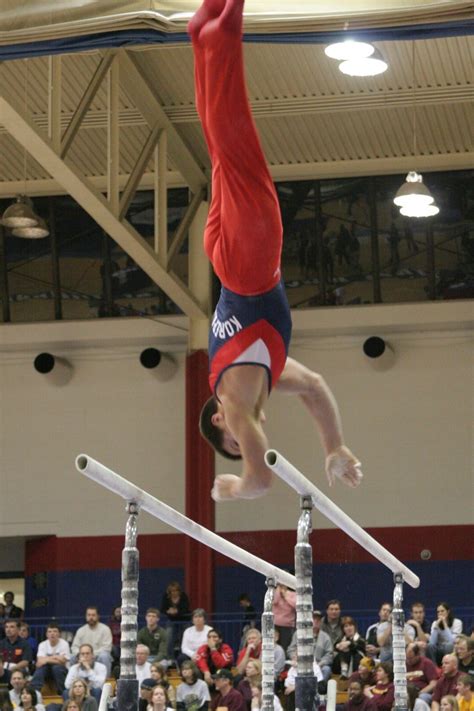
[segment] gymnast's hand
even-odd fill
[[[222,474],[216,476],[211,493],[212,498],[217,502],[231,501],[237,499],[255,499],[267,493],[269,486],[265,483],[259,483],[253,479],[245,481],[243,478],[232,474]]]
[[[340,446],[327,456],[325,465],[327,478],[330,486],[334,484],[336,479],[340,479],[346,485],[354,488],[360,484],[363,477],[361,469],[361,464],[359,461],[346,446]]]

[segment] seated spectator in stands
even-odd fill
[[[439,665],[443,657],[453,651],[456,637],[462,633],[462,623],[460,619],[455,618],[449,604],[442,602],[437,605],[437,619],[432,623],[429,643],[426,649],[426,655]]]
[[[96,662],[106,666],[107,675],[110,675],[112,658],[111,656],[112,648],[112,633],[110,627],[100,622],[100,618],[98,608],[94,606],[88,606],[85,613],[86,624],[81,627],[77,630],[72,643],[71,650],[73,657],[72,662],[76,661],[79,650],[82,645],[91,645]]]
[[[77,704],[79,711],[97,711],[98,705],[96,700],[90,693],[89,688],[84,679],[76,679],[69,690],[69,701],[73,701]],[[63,706],[63,711],[67,711],[66,710]]]
[[[214,675],[214,681],[217,693],[211,702],[211,711],[215,711],[219,708],[224,707],[231,711],[246,711],[246,705],[243,697],[240,692],[233,688],[233,676],[231,671],[227,669],[221,669]]]
[[[419,697],[419,689],[413,684],[409,683],[407,684],[408,704],[408,711],[430,711],[430,705],[425,701]]]
[[[422,655],[420,647],[418,643],[411,643],[407,646],[406,653],[407,681],[418,688],[419,698],[429,704],[431,704],[432,694],[439,677],[439,670],[431,660]]]
[[[2,658],[0,656],[0,689],[5,688],[7,688],[10,682],[10,673],[8,669],[6,669]]]
[[[286,657],[285,652],[279,643],[279,634],[278,630],[274,630],[274,675],[276,680],[285,668],[286,664]]]
[[[243,622],[242,635],[249,629],[255,627],[256,623],[256,614],[255,609],[247,593],[241,593],[238,598],[238,602],[240,607],[242,611],[243,618]]]
[[[251,692],[252,696],[251,701],[251,707],[252,711],[261,711],[262,707],[262,687],[261,683],[256,683],[251,685]],[[273,695],[273,707],[274,711],[283,711],[280,701],[277,695]]]
[[[174,658],[174,652],[175,644],[179,638],[180,628],[189,620],[190,612],[189,598],[177,581],[171,581],[168,586],[162,598],[160,612],[167,615],[168,645],[167,656],[170,660]]]
[[[23,608],[17,607],[14,603],[14,593],[10,591],[4,593],[5,615],[6,619],[23,619]]]
[[[12,688],[10,689],[9,694],[10,699],[13,705],[16,707],[20,705],[21,698],[21,694],[23,690],[27,685],[27,671],[23,670],[19,670],[12,672],[10,682]],[[42,698],[40,692],[38,692],[38,702],[42,704]]]
[[[180,674],[182,681],[176,689],[176,693],[177,711],[207,711],[209,706],[210,698],[209,688],[206,682],[199,678],[198,674],[198,670],[195,664],[191,660],[183,662],[181,667]]]
[[[6,621],[4,626],[5,634],[5,638],[0,641],[0,655],[3,659],[4,665],[11,673],[16,670],[27,670],[32,660],[32,652],[30,647],[26,641],[19,636],[19,625],[18,620],[15,619]]]
[[[279,642],[286,653],[296,627],[296,593],[283,584],[278,584],[276,587],[273,600],[273,612],[275,628],[279,633]]]
[[[84,644],[79,647],[78,662],[70,667],[65,682],[65,687],[68,691],[77,678],[84,679],[88,684],[91,693],[99,702],[102,688],[107,678],[107,668],[103,663],[99,662],[94,659],[93,649],[90,644]]]
[[[199,670],[204,675],[204,680],[209,686],[213,686],[212,676],[220,669],[226,668],[231,669],[233,662],[233,651],[229,645],[223,642],[222,636],[219,630],[212,628],[208,631],[206,643],[200,646],[195,657],[195,662]]]
[[[148,711],[173,711],[169,701],[167,693],[163,686],[159,684],[153,688],[151,697],[151,701],[147,706]]]
[[[261,633],[256,629],[250,627],[245,636],[245,646],[240,651],[236,663],[237,673],[243,675],[247,664],[250,659],[261,659],[262,644]]]
[[[321,629],[322,625],[322,613],[318,610],[314,610],[312,615],[313,623],[314,645],[313,651],[315,660],[321,669],[325,682],[331,678],[333,658],[334,658],[333,645],[329,636],[325,631]],[[296,631],[293,635],[291,642],[287,650],[287,655],[290,660],[293,657],[297,647],[297,634]]]
[[[0,603],[0,640],[4,638],[4,624],[6,620],[5,605],[2,603]]]
[[[184,630],[181,646],[181,653],[178,658],[180,666],[183,661],[191,659],[195,661],[197,652],[200,647],[207,642],[207,635],[211,628],[206,622],[206,613],[202,608],[198,608],[193,611],[192,618],[193,625]]]
[[[353,681],[359,681],[362,685],[362,687],[375,685],[376,681],[375,674],[375,662],[373,658],[365,656],[360,660],[358,670],[352,673],[349,679],[349,683]]]
[[[333,647],[343,636],[343,632],[341,622],[341,606],[339,600],[334,599],[327,602],[326,614],[323,618],[321,624],[321,629],[330,636]]]
[[[46,640],[40,643],[36,663],[36,669],[31,682],[32,687],[37,690],[41,690],[46,681],[50,681],[54,682],[58,694],[62,695],[64,691],[64,684],[67,674],[67,665],[71,657],[69,645],[65,640],[60,637],[60,627],[55,623],[51,623],[47,625],[46,636]]]
[[[376,669],[376,682],[375,686],[364,688],[364,694],[369,698],[373,699],[377,707],[378,711],[391,711],[394,700],[393,665],[388,662],[381,662]]]
[[[455,695],[457,691],[457,683],[460,676],[458,669],[458,662],[457,657],[453,654],[446,654],[442,660],[442,673],[435,686],[433,691],[431,707],[432,711],[439,711],[440,707],[441,697],[449,695]]]
[[[459,707],[459,711],[474,711],[474,678],[468,674],[461,674],[458,679],[457,686],[457,699]]]
[[[249,659],[245,669],[243,678],[238,683],[236,687],[243,697],[249,710],[251,706],[252,696],[251,688],[252,684],[257,684],[262,682],[262,668],[261,661],[256,659]]]
[[[446,695],[441,698],[440,707],[441,711],[459,711],[458,703],[456,697],[452,695]]]
[[[456,655],[458,659],[458,671],[462,674],[469,674],[474,678],[474,640],[464,635],[461,635],[456,638],[454,649]]]
[[[359,634],[357,630],[357,624],[353,618],[347,616],[342,618],[341,622],[343,630],[343,636],[341,640],[336,643],[334,648],[335,654],[332,669],[335,674],[339,674],[344,678],[348,678],[354,671],[358,669],[360,661],[365,655],[365,640]]]
[[[390,635],[388,641],[389,655],[387,660],[381,660],[384,661],[391,659],[391,626],[388,625],[392,609],[392,604],[385,602],[380,606],[378,614],[379,616],[379,621],[371,625],[367,628],[365,637],[366,641],[366,655],[378,660],[380,656],[381,649],[378,641],[379,629],[382,633],[385,630],[390,629]]]
[[[45,706],[39,702],[38,697],[37,691],[30,686],[25,686],[21,693],[20,697],[20,701],[19,708],[23,709],[26,711],[45,711]]]
[[[365,696],[363,683],[357,679],[352,679],[349,684],[348,689],[348,701],[343,706],[343,711],[377,711],[377,707],[373,699]]]
[[[27,642],[32,652],[32,656],[33,662],[36,658],[38,647],[38,643],[35,637],[30,634],[30,627],[25,621],[21,620],[19,626],[19,636]]]
[[[170,702],[174,707],[176,699],[176,695],[174,687],[168,680],[167,671],[164,667],[156,663],[152,663],[150,667],[150,678],[152,679],[164,687],[167,693]]]
[[[423,603],[419,602],[416,602],[411,605],[411,616],[406,623],[406,632],[407,636],[411,642],[416,642],[419,646],[419,648],[423,654],[429,641],[430,626],[425,617],[425,607]]]
[[[291,666],[289,667],[287,675],[284,681],[285,711],[294,711],[295,707],[295,693],[297,670],[297,653],[295,652],[291,660]],[[317,663],[313,661],[313,671],[318,683],[323,681],[322,673]]]
[[[120,657],[121,624],[122,615],[121,610],[121,606],[115,606],[112,611],[112,614],[109,620],[108,625],[110,627],[112,635],[112,656],[114,661],[118,661]]]
[[[151,701],[153,689],[159,684],[151,678],[150,679],[146,679],[141,682],[139,690],[139,694],[138,711],[146,711],[147,708]]]
[[[163,627],[159,626],[160,618],[160,611],[156,608],[148,608],[145,616],[146,622],[146,626],[138,631],[137,638],[138,643],[148,646],[150,653],[149,662],[161,663],[166,667],[168,666],[167,656],[168,648],[168,636],[166,631]]]
[[[148,646],[144,644],[137,644],[135,652],[136,663],[135,666],[136,677],[140,684],[144,679],[151,677],[151,665],[148,660],[150,655],[150,650]]]
[[[10,699],[8,690],[0,689],[0,711],[13,711],[14,707]]]

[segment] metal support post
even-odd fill
[[[297,543],[295,547],[295,571],[297,583],[297,603],[296,607],[297,617],[296,625],[297,633],[297,673],[295,691],[295,706],[297,711],[311,711],[319,706],[319,701],[317,689],[317,680],[314,674],[314,637],[312,621],[313,602],[312,571],[312,550],[309,540],[312,529],[312,514],[313,504],[311,496],[301,496],[300,505],[301,512],[298,524],[297,535]]]
[[[264,601],[264,611],[261,618],[262,634],[262,711],[273,711],[274,707],[274,648],[275,643],[274,638],[274,630],[273,603],[276,586],[276,580],[273,578],[266,578],[267,590]]]
[[[407,677],[404,633],[405,617],[403,609],[403,575],[397,572],[394,576],[395,589],[394,587],[392,618],[393,667],[394,675],[395,701],[395,711],[407,711],[408,704],[407,687]]]
[[[126,527],[125,544],[122,554],[122,610],[121,633],[120,676],[117,686],[117,703],[119,711],[137,711],[139,691],[138,681],[136,677],[135,666],[136,662],[135,654],[137,639],[138,593],[139,565],[139,552],[137,548],[137,519],[139,511],[139,507],[136,502],[131,501],[127,503],[126,509],[129,515]]]

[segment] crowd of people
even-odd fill
[[[254,711],[262,705],[262,640],[256,612],[247,593],[239,597],[243,627],[239,649],[232,648],[219,629],[208,624],[206,611],[199,607],[190,612],[189,599],[178,583],[173,582],[167,588],[160,608],[147,608],[144,626],[138,631],[135,668],[140,690],[139,711],[213,711],[224,706],[231,711]],[[45,639],[38,643],[24,619],[23,610],[15,605],[13,593],[6,593],[0,612],[4,615],[3,634],[0,643],[0,711],[10,711],[16,708],[32,711],[45,711],[41,693],[46,684],[65,700],[61,711],[97,711],[104,682],[120,673],[120,607],[114,608],[108,624],[101,622],[98,608],[90,605],[85,611],[85,622],[69,638],[54,621],[47,625]],[[353,616],[343,615],[339,599],[327,602],[325,612],[313,610],[314,672],[323,694],[330,678],[336,676],[349,695],[343,711],[391,711],[394,702],[391,603],[380,604],[377,620],[362,632]],[[412,605],[404,628],[409,704],[409,711],[474,711],[474,630],[463,635],[463,625],[444,601],[436,607],[436,619],[431,624],[426,620],[424,604],[417,602]],[[280,584],[274,597],[275,645],[275,710],[294,711],[297,660],[296,625],[296,594]],[[175,679],[172,685],[168,679],[171,668]]]

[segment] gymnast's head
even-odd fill
[[[227,427],[224,414],[222,408],[214,397],[210,397],[204,405],[201,411],[199,426],[201,434],[216,452],[228,459],[233,460],[238,460],[242,459],[239,446]]]

